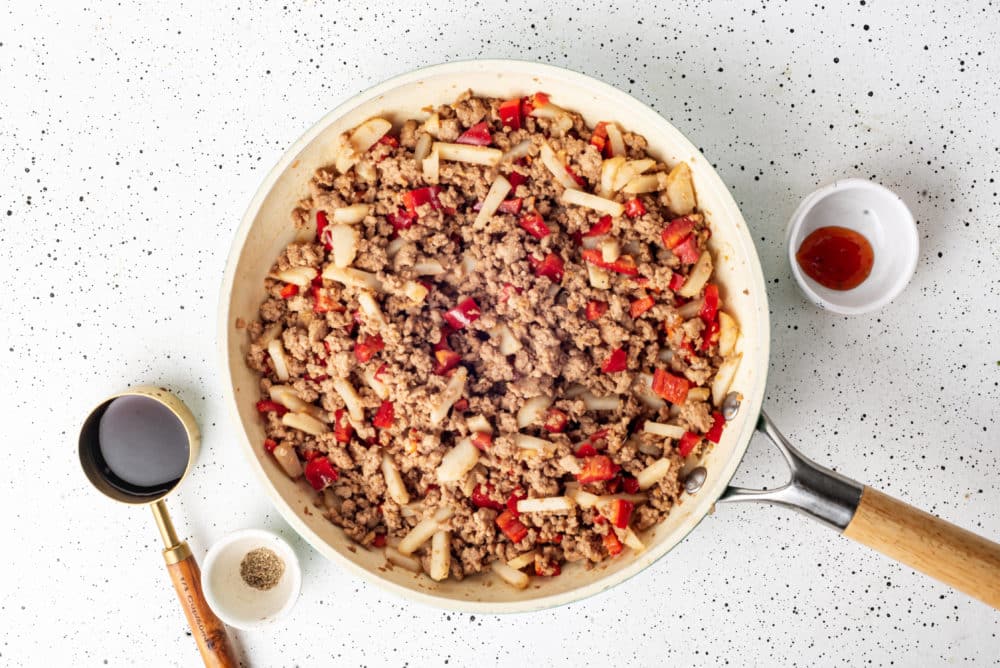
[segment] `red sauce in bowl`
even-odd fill
[[[836,290],[850,290],[861,284],[870,274],[874,261],[874,255],[872,247],[868,240],[858,232],[840,226],[828,226],[816,229],[805,238],[796,254],[796,260],[803,271],[811,278],[825,287]]]

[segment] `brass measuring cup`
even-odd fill
[[[101,492],[114,500],[131,505],[149,505],[165,545],[163,554],[171,579],[192,631],[205,665],[211,667],[226,668],[239,666],[225,626],[207,604],[201,585],[200,570],[187,542],[179,540],[163,498],[178,487],[192,469],[200,447],[200,431],[190,410],[176,397],[162,388],[142,386],[112,396],[106,399],[89,414],[82,427],[79,439],[79,453],[81,465],[90,482]],[[149,487],[137,487],[124,482],[113,473],[104,460],[99,443],[99,430],[102,417],[116,399],[129,396],[151,399],[168,409],[179,422],[187,436],[188,454],[186,467],[179,478]]]

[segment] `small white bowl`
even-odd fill
[[[895,193],[880,185],[864,179],[842,179],[815,191],[805,198],[790,219],[786,239],[791,270],[800,289],[807,298],[824,309],[847,315],[866,313],[883,307],[902,292],[914,274],[919,256],[919,242],[914,218],[904,202]],[[874,262],[870,275],[858,287],[842,291],[826,288],[805,274],[797,262],[796,254],[804,239],[815,230],[827,226],[840,226],[859,232],[868,239],[874,251]]]
[[[228,535],[217,542],[210,548],[204,560],[201,580],[206,599],[211,608],[225,623],[238,629],[247,630],[261,627],[282,617],[291,609],[298,597],[301,585],[301,572],[298,558],[287,542],[274,533],[257,529],[246,529]],[[277,585],[265,592],[249,586],[243,581],[240,571],[241,563],[245,555],[252,550],[261,547],[270,548],[284,561],[285,569]]]

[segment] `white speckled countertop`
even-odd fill
[[[0,272],[5,290],[0,369],[6,472],[0,488],[5,575],[0,581],[0,665],[195,666],[199,660],[161,563],[158,536],[148,511],[116,505],[90,489],[77,464],[76,435],[81,418],[101,397],[134,383],[157,383],[175,388],[199,418],[206,438],[199,467],[169,505],[199,556],[220,535],[242,527],[270,527],[292,540],[304,563],[304,593],[290,617],[266,630],[236,634],[251,666],[624,665],[984,666],[1000,662],[1000,614],[781,508],[724,506],[665,559],[612,591],[573,606],[529,615],[500,617],[449,614],[404,603],[336,569],[294,536],[254,485],[223,408],[214,350],[217,292],[230,239],[251,194],[284,149],[327,110],[360,89],[416,66],[484,55],[536,59],[589,73],[633,93],[669,118],[714,161],[752,227],[770,292],[774,341],[766,408],[790,438],[817,460],[987,536],[1000,537],[1000,196],[1000,88],[1000,7],[984,1],[904,7],[913,3],[639,3],[610,14],[593,2],[518,3],[499,11],[428,0],[402,11],[371,3],[99,2],[34,7],[20,0],[0,8]],[[919,221],[921,257],[915,278],[899,299],[875,315],[847,318],[818,312],[795,291],[785,257],[784,224],[800,198],[818,185],[846,175],[875,179],[900,193]],[[772,486],[780,482],[781,462],[763,442],[754,442],[737,481]]]

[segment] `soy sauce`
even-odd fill
[[[185,471],[189,458],[189,440],[183,424],[171,410],[155,399],[137,395],[128,395],[113,399],[92,415],[85,426],[81,435],[101,477],[114,488],[126,494],[139,497],[164,495],[177,484]]]

